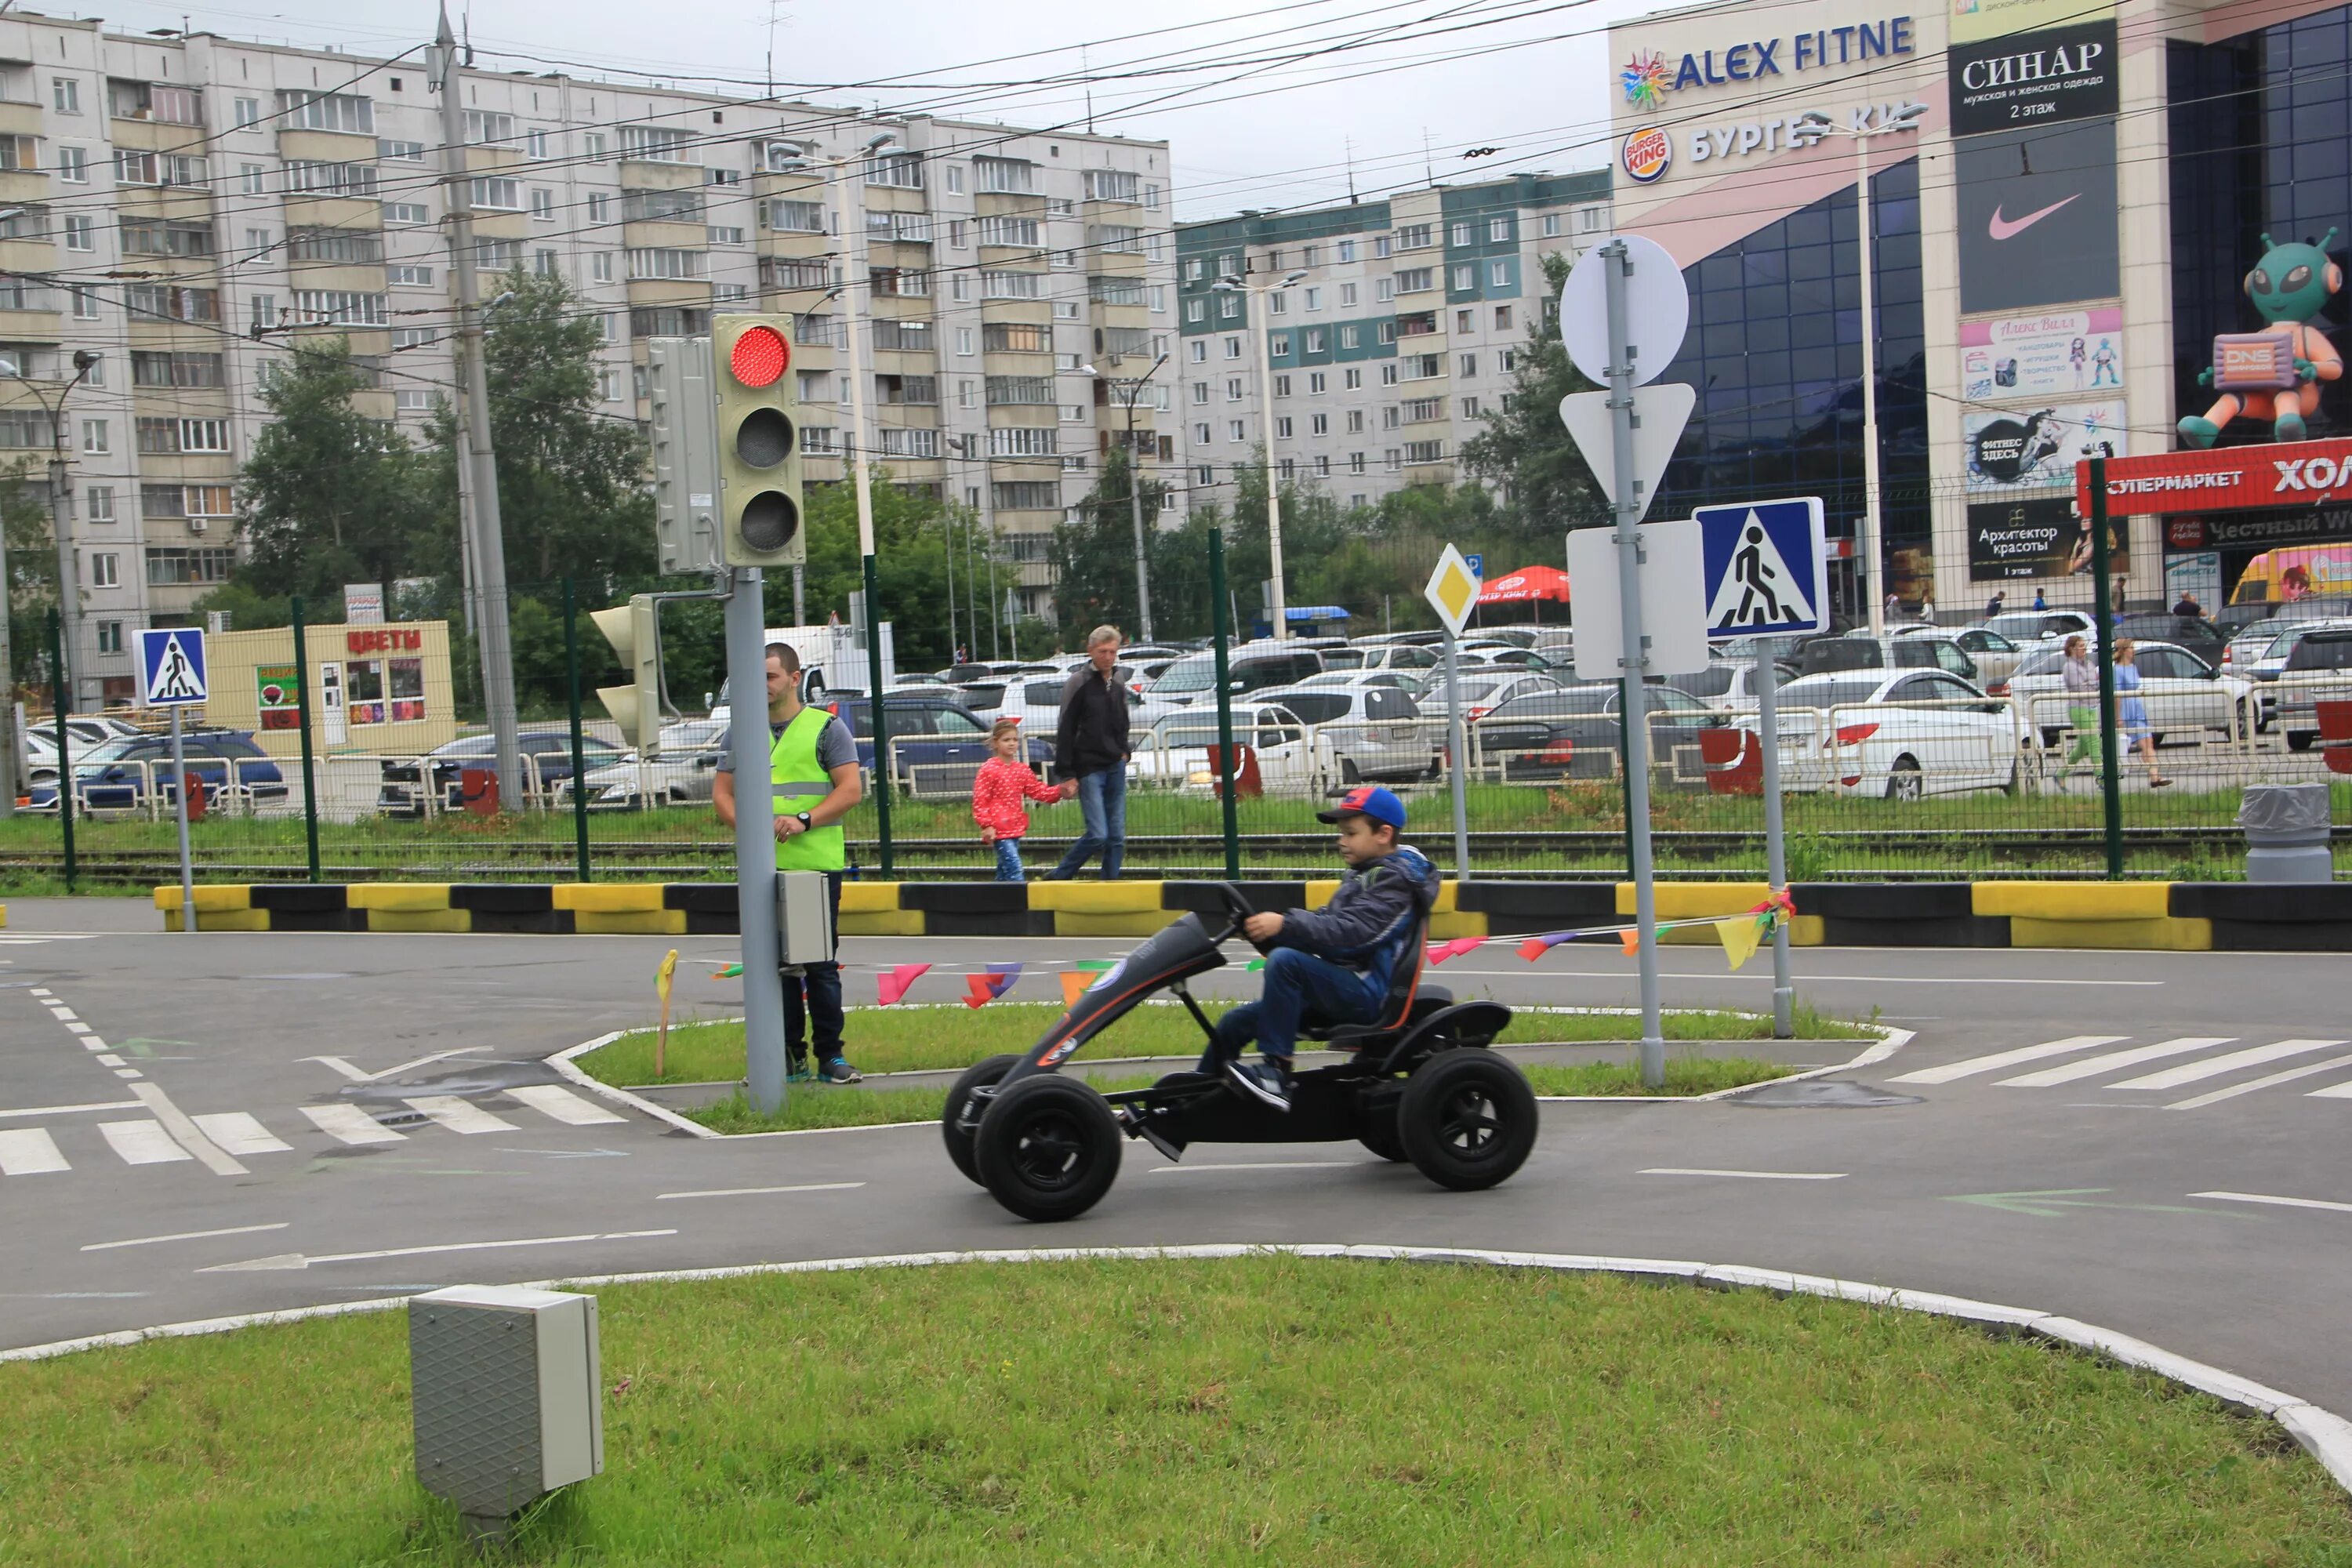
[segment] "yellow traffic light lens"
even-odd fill
[[[784,550],[797,531],[800,521],[797,508],[791,498],[780,491],[769,490],[754,495],[746,504],[740,516],[740,533],[743,542],[751,551],[765,553]]]
[[[730,370],[739,383],[751,388],[765,388],[782,377],[789,363],[789,348],[781,333],[772,327],[761,325],[749,328],[737,338],[730,356]]]
[[[794,430],[790,419],[775,409],[761,408],[748,414],[737,429],[735,439],[737,456],[746,466],[762,469],[775,467],[792,455],[794,443]]]

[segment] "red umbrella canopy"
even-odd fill
[[[1566,604],[1570,600],[1570,583],[1567,574],[1549,566],[1533,565],[1512,573],[1486,584],[1476,601],[1480,605],[1504,604],[1534,600],[1551,600]]]

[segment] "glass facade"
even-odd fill
[[[1856,535],[1864,509],[1862,331],[1855,194],[1848,189],[1812,204],[1685,268],[1692,318],[1682,351],[1660,378],[1699,387],[1700,398],[1677,457],[1666,472],[1652,518],[1686,517],[1692,508],[1801,494],[1822,497],[1832,537]],[[1894,586],[1925,567],[1931,543],[1917,160],[1887,168],[1871,180],[1883,529]]]

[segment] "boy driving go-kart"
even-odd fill
[[[1399,842],[1407,817],[1403,803],[1385,787],[1361,786],[1351,790],[1318,819],[1339,826],[1337,847],[1349,868],[1323,909],[1254,913],[1242,925],[1246,937],[1266,952],[1261,999],[1225,1013],[1198,1068],[1203,1075],[1223,1073],[1240,1089],[1276,1110],[1289,1110],[1295,1045],[1306,1016],[1326,1026],[1370,1023],[1380,1017],[1396,966],[1417,936],[1440,889],[1437,871],[1419,851]],[[1245,1045],[1255,1039],[1263,1061],[1255,1066],[1239,1060]]]

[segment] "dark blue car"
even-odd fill
[[[177,787],[173,773],[170,737],[142,734],[119,738],[72,756],[75,796],[79,809],[96,811],[168,809],[176,804]],[[255,804],[284,802],[289,791],[278,763],[255,743],[249,731],[210,730],[190,732],[182,739],[185,768],[201,781],[207,808],[218,805],[226,790],[235,787]],[[54,784],[43,784],[31,790],[28,805],[35,810],[56,810],[58,794]]]
[[[989,723],[957,702],[952,689],[937,691],[901,689],[891,691],[886,700],[897,784],[919,795],[945,797],[969,794],[978,767],[990,757]],[[827,692],[820,703],[848,721],[857,744],[860,765],[871,773],[876,763],[869,699]],[[1054,751],[1050,737],[1025,736],[1023,757],[1034,767],[1050,763]]]

